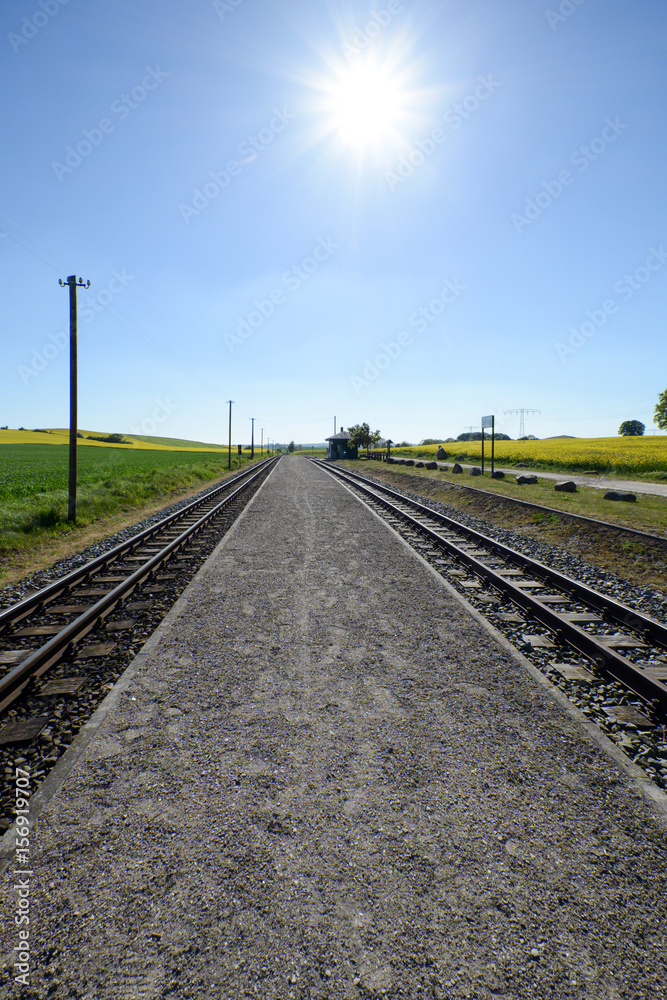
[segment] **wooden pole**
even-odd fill
[[[228,469],[231,470],[231,447],[232,409],[232,405],[234,401],[229,400],[229,428],[228,451]]]
[[[67,280],[69,287],[70,325],[70,418],[69,441],[69,483],[68,506],[68,521],[75,523],[76,519],[77,461],[78,405],[77,341],[77,307],[76,276],[70,276]]]
[[[63,287],[69,287],[70,325],[70,417],[69,440],[69,472],[68,495],[68,522],[76,523],[77,462],[78,408],[78,373],[77,350],[77,287],[90,288],[90,280],[86,283],[72,275],[67,278],[65,282],[59,279],[59,284]]]

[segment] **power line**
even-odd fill
[[[524,416],[526,413],[533,414],[541,414],[540,410],[529,408],[519,408],[521,409],[516,409],[504,411],[505,415],[520,414],[520,425],[519,438],[523,438],[525,436],[524,429]]]

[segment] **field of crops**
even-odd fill
[[[107,446],[83,446],[78,449],[77,529],[67,522],[69,456],[67,444],[0,444],[0,577],[6,570],[4,562],[19,550],[30,552],[37,549],[48,538],[52,539],[95,523],[101,525],[135,510],[162,502],[177,493],[199,488],[211,481],[221,478],[227,471],[227,452],[171,450],[157,447],[145,449]],[[232,471],[238,468],[238,455],[232,455]]]
[[[667,436],[655,436],[623,437],[594,439],[555,439],[519,441],[496,441],[495,446],[496,462],[508,464],[523,462],[535,468],[548,468],[576,471],[594,470],[602,472],[640,475],[654,473],[667,472]],[[478,461],[481,457],[481,441],[462,442],[458,441],[442,444],[450,456],[462,455],[467,459]],[[407,448],[393,449],[393,453],[412,457],[425,456],[434,457],[439,445],[429,445]],[[485,459],[490,461],[491,445],[488,439],[485,443]]]
[[[115,485],[132,478],[139,480],[147,475],[153,478],[161,472],[191,467],[205,472],[210,467],[216,471],[226,464],[226,455],[209,453],[162,450],[139,450],[108,447],[82,447],[77,449],[78,485],[81,489],[97,485],[113,491]],[[28,444],[30,445],[0,445],[0,503],[68,489],[68,447],[62,446]]]
[[[187,451],[220,451],[222,446],[193,441],[123,434],[122,436],[125,442],[121,447],[128,451],[136,449],[144,450]],[[67,444],[69,439],[69,430],[62,428],[35,430],[0,428],[0,446],[7,444],[28,444],[54,446]],[[84,448],[108,448],[109,444],[98,439],[109,432],[81,430],[78,445]]]

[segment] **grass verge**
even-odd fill
[[[340,463],[355,471],[366,473],[387,483],[431,498],[502,527],[514,530],[527,537],[563,548],[594,565],[646,586],[667,591],[667,498],[642,495],[634,505],[602,500],[602,491],[581,486],[575,494],[554,493],[553,481],[543,480],[531,486],[520,486],[507,480],[500,481],[485,479],[483,488],[478,487],[479,477],[475,477],[475,493],[461,487],[464,476],[447,473],[359,461]],[[512,499],[527,500],[561,512],[581,515],[608,522],[612,527],[608,530],[563,519],[550,511],[536,511],[511,503]],[[614,525],[650,532],[666,539],[666,545],[619,534],[614,530]]]
[[[119,463],[103,464],[95,471],[89,469],[84,472],[84,482],[77,491],[77,522],[74,526],[67,521],[68,492],[62,488],[47,489],[21,496],[3,496],[0,511],[0,586],[4,586],[52,562],[81,550],[96,540],[128,526],[184,497],[197,493],[208,483],[221,479],[228,473],[226,456],[198,453],[189,460],[180,452],[168,458],[169,452],[149,453],[148,460],[127,465]],[[238,458],[233,456],[232,473],[238,470]]]

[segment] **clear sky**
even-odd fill
[[[320,442],[333,428],[365,421],[396,441],[455,435],[494,412],[498,429],[517,437],[520,417],[504,412],[526,407],[525,431],[537,435],[612,436],[624,419],[640,419],[651,432],[654,404],[667,385],[665,307],[667,298],[666,87],[667,6],[663,0],[377,0],[19,0],[0,9],[3,177],[0,211],[1,332],[0,423],[14,428],[68,425],[68,292],[57,283],[73,273],[92,283],[79,294],[79,425],[88,429],[226,441],[229,398],[233,400],[234,440],[249,441],[251,416],[266,440]]]

